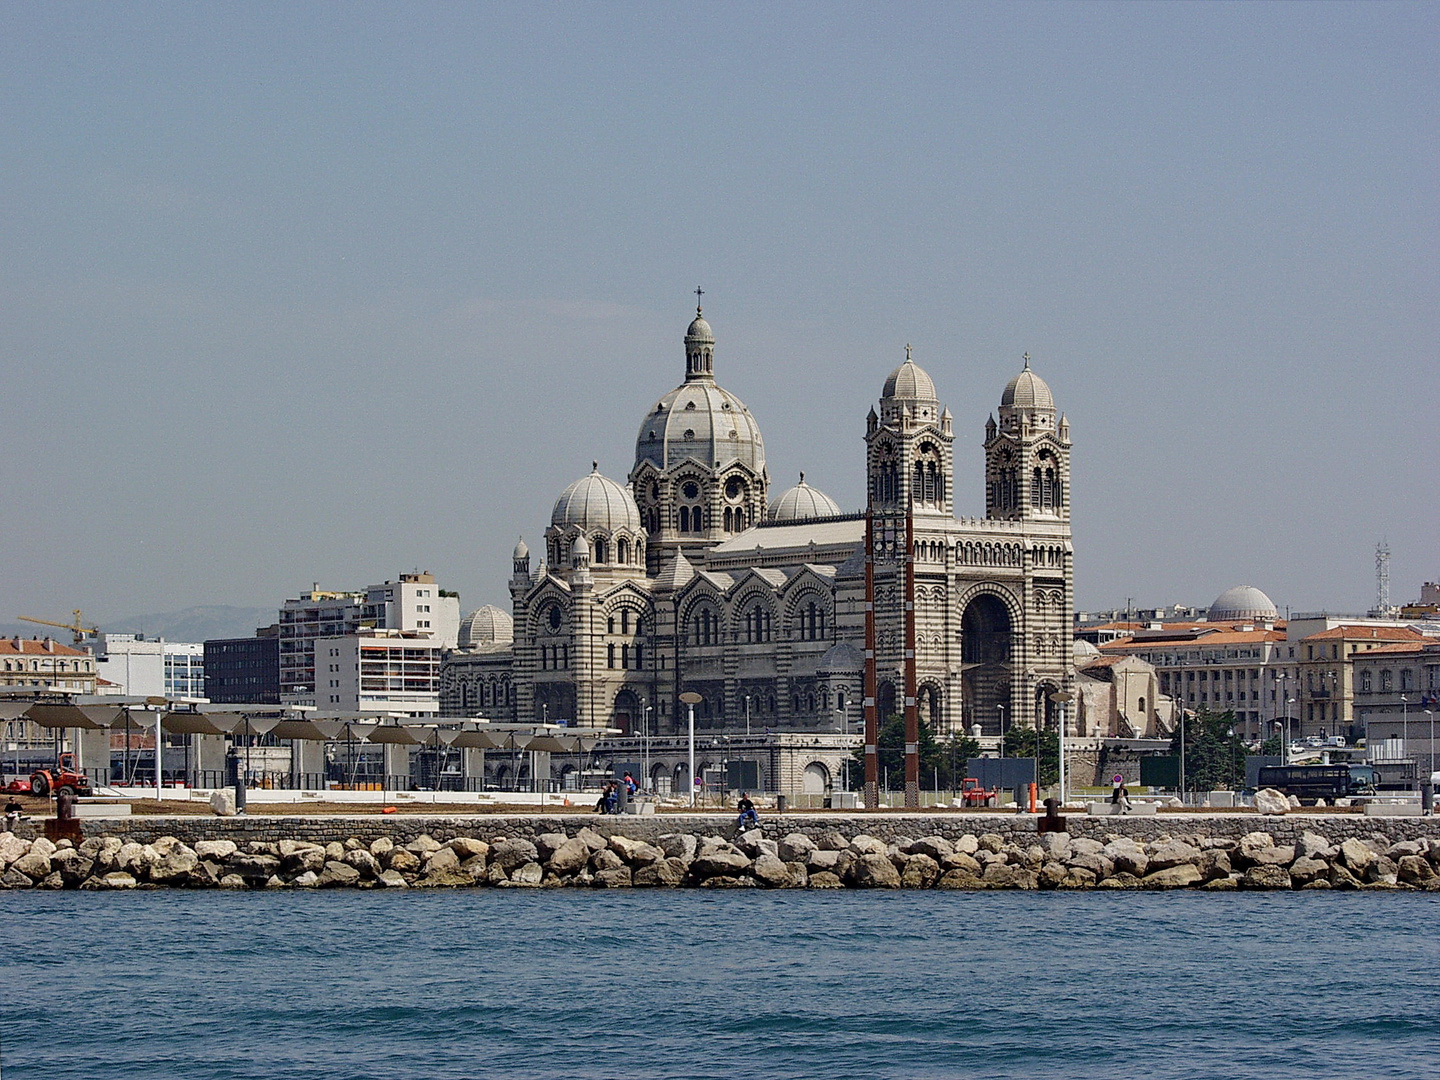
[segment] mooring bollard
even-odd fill
[[[1037,820],[1037,833],[1042,834],[1050,832],[1067,833],[1066,819],[1059,815],[1060,801],[1054,797],[1044,800],[1045,814]]]

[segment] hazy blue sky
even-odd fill
[[[759,419],[776,494],[800,471],[847,507],[862,505],[864,415],[909,341],[955,415],[958,512],[982,514],[982,426],[1026,350],[1071,421],[1078,605],[1208,601],[1234,583],[1260,585],[1283,607],[1361,610],[1374,601],[1373,545],[1388,536],[1396,601],[1440,577],[1437,142],[1440,6],[1433,4],[655,4],[10,4],[0,7],[0,417],[5,431],[0,618],[83,609],[100,618],[207,603],[268,605],[311,585],[354,587],[429,567],[470,606],[508,602],[509,552],[519,533],[535,546],[559,491],[591,466],[623,480],[643,414],[683,376],[681,340],[699,283],[717,336],[716,375]]]

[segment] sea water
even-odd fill
[[[175,892],[1,894],[0,1059],[5,1077],[88,1080],[294,1078],[1012,1077],[1034,1078],[1421,1077],[1440,1075],[1440,898],[1432,894],[1254,894],[661,891],[578,892],[557,890]]]

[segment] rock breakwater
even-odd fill
[[[1144,839],[1114,833],[1105,837],[987,832],[913,837],[810,829],[768,839],[759,828],[730,838],[701,832],[668,832],[644,839],[556,822],[554,831],[518,833],[482,829],[440,840],[424,832],[410,839],[348,837],[344,841],[199,839],[162,835],[144,843],[114,835],[92,836],[77,844],[0,833],[0,887],[15,889],[259,888],[566,887],[607,888],[647,887],[867,889],[1351,889],[1440,891],[1440,838],[1395,839],[1379,834],[1338,839],[1306,830],[1293,837],[1255,830],[1237,837],[1178,832]]]

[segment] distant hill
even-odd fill
[[[102,631],[116,633],[143,633],[148,639],[161,637],[173,641],[198,643],[209,639],[253,636],[257,628],[274,623],[278,617],[278,608],[255,608],[224,605],[201,605],[178,611],[148,614],[101,620],[97,624]],[[63,629],[22,622],[0,623],[0,635],[29,637],[51,635],[58,641],[68,644],[71,639],[70,633]]]

